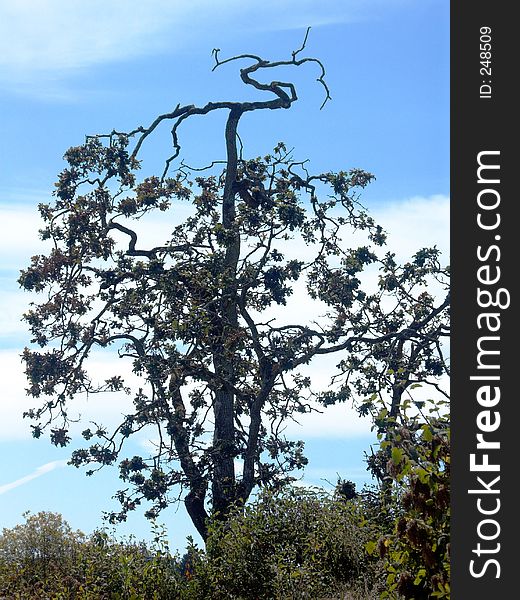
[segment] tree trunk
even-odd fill
[[[189,492],[186,496],[184,502],[188,513],[194,525],[204,542],[206,542],[208,536],[207,523],[208,515],[205,508],[204,503],[207,487],[206,482],[201,478],[199,485],[193,484]]]
[[[169,410],[167,402],[165,402],[169,428],[182,469],[188,480],[189,486],[189,491],[184,500],[187,511],[195,527],[205,542],[207,538],[207,520],[209,516],[205,508],[205,499],[208,487],[206,480],[195,462],[189,446],[189,436],[184,424],[186,413],[185,407],[180,390],[178,381],[175,372],[170,377],[169,394],[173,408],[173,412]]]
[[[215,423],[213,443],[214,449],[214,470],[212,486],[213,512],[224,518],[235,499],[235,469],[234,465],[235,451],[234,428],[234,393],[230,384],[234,379],[234,357],[232,336],[238,324],[237,303],[237,284],[236,280],[237,266],[240,253],[240,234],[234,230],[236,181],[238,157],[236,140],[238,123],[243,111],[237,109],[232,109],[227,120],[225,136],[226,140],[227,162],[222,211],[222,224],[226,234],[230,235],[231,239],[226,248],[223,270],[223,283],[221,291],[220,315],[221,319],[221,338],[213,357],[214,366],[217,379],[223,382],[215,393],[214,412]]]

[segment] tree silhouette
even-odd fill
[[[299,371],[316,356],[347,351],[358,338],[371,345],[400,333],[375,331],[370,323],[354,316],[367,299],[357,275],[377,259],[373,249],[386,241],[382,230],[359,204],[358,194],[374,177],[361,169],[310,174],[307,161],[297,161],[282,142],[265,157],[245,158],[237,126],[248,112],[290,108],[298,98],[293,82],[261,82],[258,76],[278,67],[316,67],[326,103],[330,98],[321,61],[302,56],[309,33],[288,60],[269,61],[249,53],[222,60],[214,49],[215,69],[237,61],[248,61],[239,71],[242,82],[270,98],[248,102],[218,101],[199,107],[186,104],[159,116],[147,127],[87,136],[85,143],[66,151],[67,167],[60,173],[53,202],[38,206],[45,225],[40,234],[52,244],[49,254],[34,257],[19,279],[21,286],[45,296],[24,315],[38,348],[23,350],[30,395],[43,400],[40,406],[27,412],[36,438],[49,429],[52,444],[64,446],[71,442],[69,404],[78,395],[112,391],[129,394],[127,413],[113,431],[98,423],[82,432],[90,447],[73,451],[71,461],[76,466],[92,464],[98,468],[118,462],[122,480],[131,485],[117,494],[122,511],[110,514],[111,521],[122,520],[145,499],[153,504],[146,514],[151,517],[181,497],[197,530],[206,540],[208,515],[225,517],[233,504],[246,502],[255,486],[281,485],[295,468],[304,466],[303,443],[287,440],[282,425],[295,414],[310,411],[310,380]],[[202,168],[190,167],[181,160],[180,128],[185,121],[215,111],[225,111],[225,157]],[[100,383],[89,370],[89,357],[95,349],[112,347],[143,381],[139,390],[131,390],[119,371]],[[279,314],[298,282],[306,282],[310,295],[326,301],[329,311],[317,322],[311,314],[306,324]],[[172,153],[166,159],[161,174],[138,177],[143,147],[151,143],[160,124],[171,123]],[[136,227],[151,211],[162,211],[172,225],[170,238],[145,249]],[[155,426],[157,443],[150,456],[125,456],[125,439]],[[346,249],[343,239],[355,231],[365,233],[367,245]],[[177,224],[174,210],[183,203],[191,206],[191,215]],[[291,257],[291,240],[301,245]]]

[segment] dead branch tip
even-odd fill
[[[309,27],[307,27],[303,42],[300,48],[292,52],[293,61],[295,61],[296,56],[305,49],[309,33],[311,29],[310,25]]]

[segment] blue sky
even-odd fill
[[[306,53],[324,61],[332,99],[321,112],[322,89],[311,66],[294,74],[300,99],[291,110],[249,115],[240,128],[246,154],[265,154],[282,138],[301,159],[309,158],[315,171],[359,167],[374,173],[378,179],[363,193],[363,201],[390,233],[389,247],[405,258],[423,245],[436,244],[448,252],[449,140],[449,2],[445,0],[302,0],[251,2],[198,0],[190,3],[164,0],[90,0],[0,0],[0,132],[1,136],[0,219],[0,457],[0,527],[20,523],[22,511],[54,510],[62,513],[73,526],[88,532],[100,524],[100,512],[116,506],[110,497],[118,488],[117,475],[109,469],[90,478],[72,467],[66,467],[67,451],[51,447],[47,440],[33,440],[20,413],[32,403],[24,397],[24,379],[18,355],[29,340],[19,317],[31,298],[19,291],[15,280],[32,255],[46,250],[37,237],[37,203],[48,200],[66,148],[81,143],[86,134],[128,129],[151,122],[156,115],[181,104],[253,97],[251,90],[245,90],[232,63],[212,72],[211,48],[219,47],[223,57],[247,51],[275,59],[286,57],[301,44],[306,26],[312,26]],[[304,419],[301,426],[290,425],[290,434],[307,440],[308,467],[303,481],[316,484],[335,480],[337,474],[362,484],[367,478],[362,458],[372,439],[369,426],[345,407],[334,407],[322,415]],[[223,155],[222,136],[223,114],[193,121],[182,132],[186,163],[199,166]],[[164,513],[173,547],[182,547],[185,535],[193,532],[181,508]],[[124,409],[120,401],[104,398],[81,407],[84,417],[101,414],[110,422]],[[139,513],[118,531],[148,538],[149,526]],[[326,364],[312,366],[312,377],[326,381]],[[168,151],[168,130],[157,139],[159,150]],[[136,451],[146,446],[146,439],[134,441]]]

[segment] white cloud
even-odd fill
[[[371,420],[367,417],[360,417],[357,413],[351,406],[344,404],[339,404],[324,408],[315,406],[320,412],[312,412],[297,416],[298,423],[289,420],[285,433],[290,439],[329,438],[343,438],[355,436],[363,436],[370,435],[371,431]],[[309,367],[308,373],[311,378],[318,372],[316,368]]]
[[[442,195],[435,195],[428,197],[418,196],[377,206],[371,212],[376,220],[389,232],[388,248],[397,254],[397,259],[406,260],[422,247],[436,245],[441,250],[447,262],[449,254],[449,197]],[[50,247],[39,239],[38,230],[43,226],[36,205],[45,195],[34,192],[26,192],[24,205],[17,203],[15,197],[11,203],[8,196],[0,205],[0,221],[2,225],[2,236],[0,236],[0,270],[17,270],[26,265],[32,255],[44,252]],[[175,205],[175,211],[166,219],[162,213],[155,213],[135,223],[139,237],[139,244],[146,248],[166,241],[175,225],[187,217],[191,210],[188,204]],[[304,259],[311,256],[311,251],[288,241],[285,248]],[[365,238],[363,234],[347,237],[348,244],[364,243]],[[114,236],[123,244],[126,239],[126,235]]]
[[[8,203],[4,201],[0,206],[0,221],[2,225],[2,234],[0,238],[0,266],[3,270],[10,269],[20,269],[32,255],[43,252],[45,247],[37,234],[42,225],[35,203],[20,205]]]
[[[0,339],[2,344],[10,344],[14,338],[17,341],[23,339],[28,341],[27,330],[25,324],[21,320],[21,316],[28,304],[28,298],[17,291],[7,292],[0,289],[0,328],[1,334]]]
[[[32,407],[32,401],[26,396],[24,391],[26,384],[20,357],[16,351],[0,351],[0,399],[0,439],[7,441],[13,439],[21,439],[30,437],[30,432],[28,423],[22,420],[22,413]]]
[[[410,260],[415,253],[422,248],[436,245],[441,252],[441,264],[449,264],[449,197],[441,195],[437,195],[430,197],[418,196],[376,207],[371,213],[377,223],[381,224],[389,235],[386,250],[395,253],[397,261],[405,262]],[[301,280],[293,285],[294,292],[287,300],[287,306],[272,307],[272,316],[276,317],[278,326],[297,323],[320,322],[322,316],[327,312],[327,305],[320,301],[312,301],[308,298],[305,281]],[[315,249],[305,246],[297,240],[289,240],[283,244],[283,251],[287,258],[297,258],[301,260],[311,260]],[[354,247],[367,244],[366,234],[362,232],[351,233],[346,228],[343,237],[345,247]],[[370,267],[360,276],[365,290],[377,290],[379,271]],[[432,287],[428,290],[434,294],[443,292]]]
[[[23,419],[23,413],[31,408],[36,408],[41,404],[41,400],[28,397],[24,391],[28,386],[19,350],[0,350],[0,440],[5,441],[31,439],[31,424],[35,424],[33,420]],[[69,405],[69,417],[73,419],[81,417],[81,421],[70,428],[74,435],[88,426],[91,420],[112,427],[120,423],[123,415],[131,410],[131,397],[123,393],[107,393],[100,394],[82,395]],[[121,360],[114,353],[104,352],[94,352],[89,363],[89,372],[99,382],[116,374],[120,374],[133,389],[137,389],[140,380],[131,372],[131,363]]]
[[[11,343],[7,340],[15,336],[19,339],[23,338],[28,341],[27,327],[20,319],[22,314],[27,310],[31,301],[39,302],[41,295],[24,291],[19,288],[17,281],[21,269],[28,268],[32,255],[47,254],[51,247],[51,242],[42,242],[37,231],[44,226],[36,207],[39,202],[49,201],[48,196],[32,191],[4,194],[4,198],[11,199],[12,203],[4,202],[0,204],[0,222],[2,226],[2,234],[0,238],[0,269],[3,273],[0,279],[0,344]],[[187,217],[191,212],[191,206],[186,203],[175,207],[175,222],[164,218],[162,213],[149,215],[133,225],[134,230],[138,233],[139,239],[138,247],[149,248],[164,242],[170,237],[173,227]],[[127,235],[116,232],[113,236],[119,244],[129,244]]]
[[[31,439],[30,421],[22,418],[23,412],[39,405],[39,400],[26,397],[25,390],[27,384],[20,358],[17,352],[4,350],[0,352],[0,438],[4,441]],[[313,403],[313,412],[297,415],[297,422],[287,420],[285,434],[292,439],[329,438],[340,438],[369,435],[371,431],[371,421],[369,417],[360,417],[350,405],[340,404],[325,408]],[[122,415],[132,411],[132,398],[122,393],[105,393],[79,397],[69,405],[69,416],[74,419],[81,416],[81,422],[74,425],[71,430],[75,436],[92,421],[105,425],[109,428],[117,426],[122,421]],[[131,373],[131,366],[128,361],[119,360],[113,353],[95,353],[89,364],[89,372],[95,375],[100,381],[115,374],[121,374],[127,383],[136,391],[142,381]],[[331,376],[335,373],[337,360],[322,356],[314,359],[305,369],[305,374],[310,377],[316,390],[328,389]],[[139,444],[148,451],[152,451],[156,430],[151,428],[141,434]],[[414,392],[416,399],[431,398],[431,389],[424,387]],[[147,441],[143,434],[147,434],[151,437]]]
[[[27,266],[32,255],[47,253],[52,246],[50,242],[41,240],[38,233],[44,224],[37,209],[37,203],[42,202],[48,202],[53,199],[43,194],[29,191],[25,194],[5,194],[0,205],[0,223],[2,223],[2,234],[0,238],[0,269],[17,271]],[[164,242],[169,238],[174,226],[182,221],[193,212],[191,205],[185,203],[176,205],[172,220],[164,218],[164,213],[150,214],[138,221],[134,221],[132,225],[139,237],[138,247],[152,247],[158,244],[157,240]],[[119,243],[128,244],[128,236],[114,232],[113,236]],[[16,200],[20,197],[24,198],[23,204]]]
[[[12,482],[6,484],[0,485],[0,495],[1,495],[11,490],[23,485],[56,469],[66,466],[67,462],[66,460],[60,460],[47,463],[37,468],[31,473]]]
[[[418,249],[435,245],[441,250],[444,262],[449,262],[450,211],[449,207],[450,203],[449,197],[442,195],[434,195],[429,197],[417,196],[379,206],[372,211],[376,222],[380,223],[389,233],[388,244],[389,249],[397,254],[397,259],[408,260]]]

